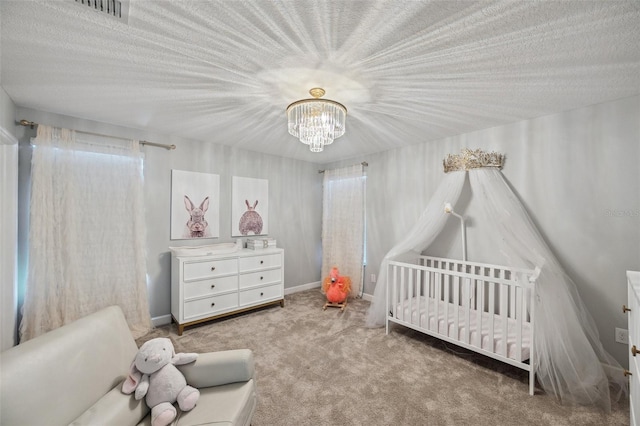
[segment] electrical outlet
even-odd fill
[[[377,278],[376,275],[377,274],[371,274],[370,279],[370,280],[372,283],[376,283]]]
[[[615,340],[617,343],[628,344],[628,331],[627,329],[615,328]]]

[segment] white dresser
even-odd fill
[[[273,304],[279,304],[284,308],[284,249],[269,248],[258,250],[243,249],[235,253],[203,256],[177,256],[172,253],[171,311],[173,319],[178,325],[178,334],[181,335],[185,327],[217,318]]]
[[[629,348],[629,372],[630,408],[630,426],[640,425],[640,272],[636,271],[627,271],[628,291],[628,304],[622,308],[628,314]]]

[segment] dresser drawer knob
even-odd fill
[[[631,352],[634,357],[639,353],[640,353],[640,352],[636,347],[634,344],[631,349]]]
[[[265,262],[262,260],[261,259],[260,264],[263,264]]]
[[[625,369],[623,375],[624,373],[625,378],[627,376],[632,376],[632,373],[628,370]]]
[[[623,313],[629,312],[632,310],[629,308],[625,305],[623,305],[622,309]]]
[[[215,288],[215,284],[212,284],[211,287],[212,289]]]
[[[260,296],[263,296],[265,294],[262,292],[261,291]]]
[[[215,302],[212,302],[211,305],[213,308],[215,306]]]
[[[211,269],[211,271],[215,271],[216,267],[215,269],[215,266],[212,266]]]
[[[261,275],[260,280],[263,280],[263,276],[262,277]]]

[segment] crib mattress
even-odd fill
[[[434,299],[421,296],[405,300],[397,304],[396,318],[412,324],[426,330],[439,333],[457,341],[463,342],[467,329],[467,321],[464,307],[445,302],[439,300],[437,312],[438,316],[436,329],[436,303]],[[482,349],[501,355],[505,341],[504,336],[503,317],[482,311],[481,322],[477,310],[471,309],[469,316],[469,324],[470,336],[468,342],[474,346],[478,347],[478,321],[482,324],[481,331],[481,345]],[[517,322],[513,319],[507,319],[507,331],[506,335],[507,357],[514,360],[518,360],[517,353],[520,349],[521,361],[529,360],[531,340],[530,323],[522,322],[522,347],[518,350],[517,337]],[[489,335],[491,316],[493,316],[493,340]],[[455,323],[455,317],[456,307],[458,311],[458,328],[456,334]],[[427,299],[429,304],[428,315],[427,319]],[[445,320],[445,312],[449,313]],[[447,312],[445,305],[449,304]],[[402,318],[399,313],[403,313]]]

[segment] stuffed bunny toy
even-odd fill
[[[185,377],[175,366],[194,362],[198,355],[194,353],[180,353],[176,354],[172,342],[167,338],[155,338],[148,341],[141,346],[131,365],[129,374],[122,387],[123,393],[128,394],[135,392],[135,399],[139,400],[146,396],[145,400],[151,411],[152,426],[163,426],[168,425],[176,418],[177,410],[172,404],[177,401],[181,411],[187,411],[193,409],[200,395],[199,390],[187,385]]]

